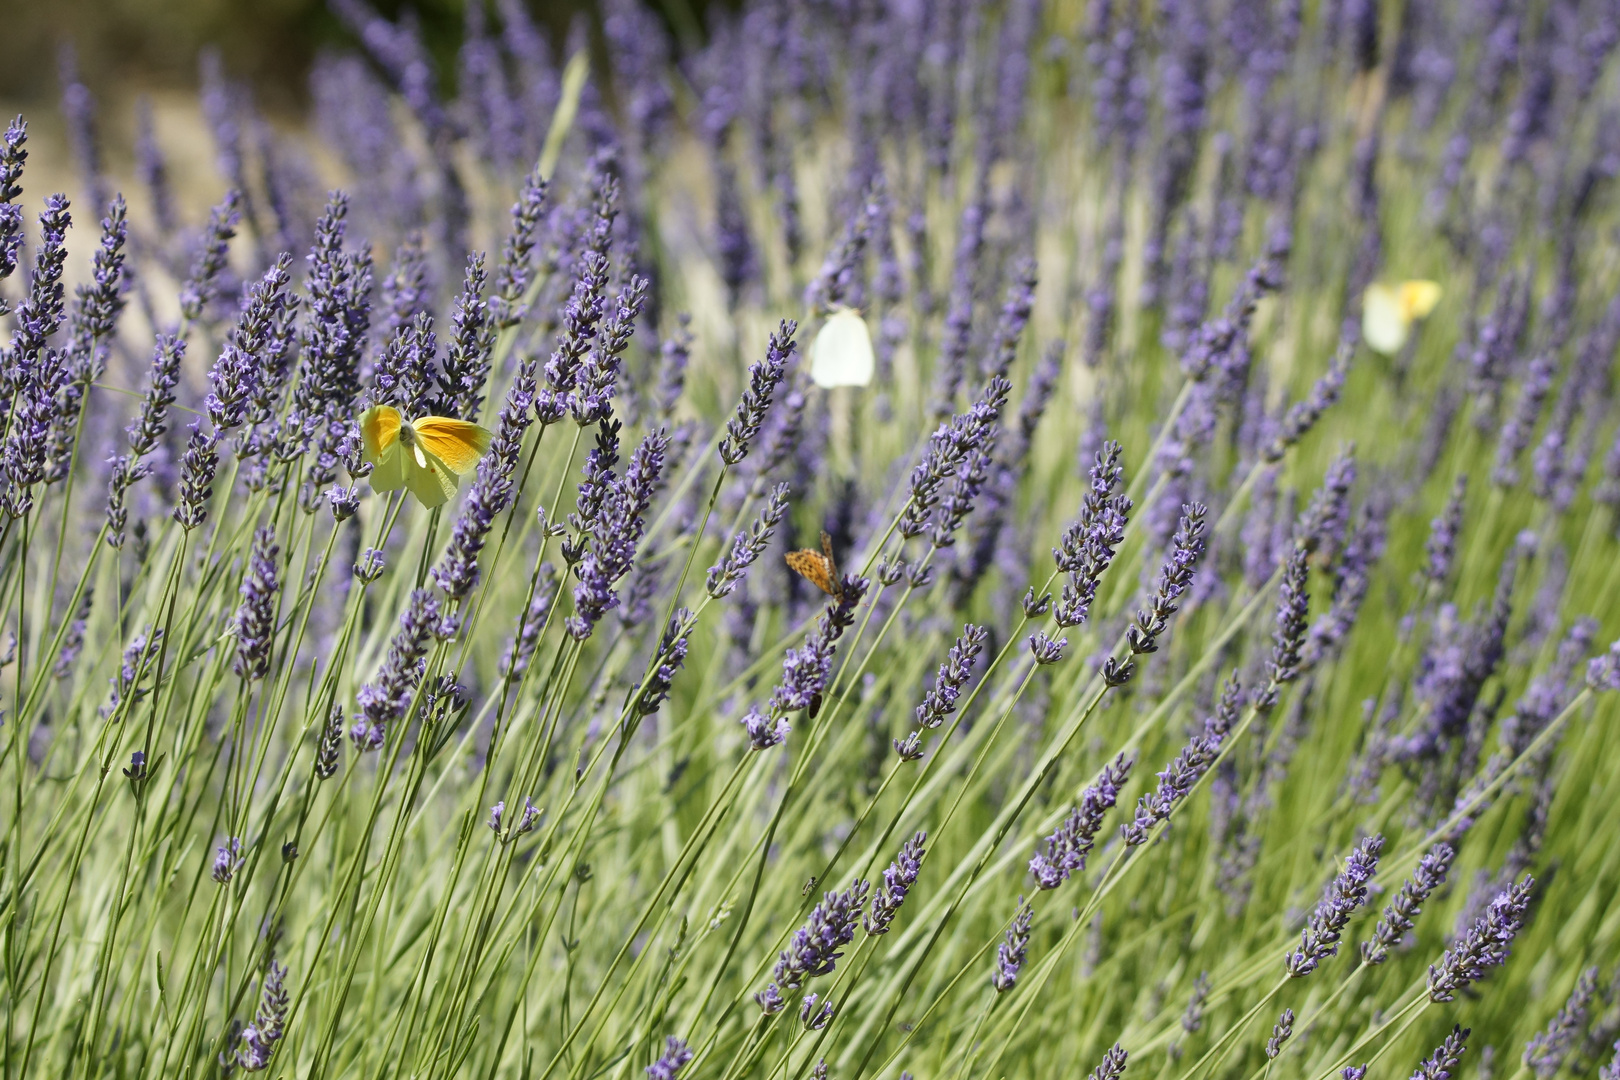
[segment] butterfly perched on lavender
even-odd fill
[[[817,551],[807,548],[789,552],[784,556],[788,567],[827,594],[839,600],[843,598],[842,581],[836,561],[833,556],[830,536],[823,530],[820,535],[821,549]]]

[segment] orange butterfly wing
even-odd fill
[[[830,538],[824,531],[821,535],[822,551],[802,549],[786,553],[785,561],[791,569],[829,595],[841,596],[841,583],[836,563],[832,556]]]

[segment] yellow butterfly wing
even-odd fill
[[[867,325],[858,311],[848,308],[836,309],[820,329],[811,347],[811,379],[816,385],[827,388],[841,386],[864,386],[870,383],[875,369],[873,344]]]
[[[1370,348],[1385,355],[1395,355],[1405,344],[1410,331],[1411,319],[1396,290],[1381,284],[1369,285],[1363,297],[1363,337]]]
[[[422,447],[458,475],[465,475],[473,470],[481,457],[487,450],[493,437],[490,431],[474,423],[445,417],[427,416],[413,422],[412,426]]]
[[[1402,283],[1399,288],[1399,296],[1403,308],[1411,319],[1420,320],[1426,318],[1434,309],[1443,295],[1443,289],[1438,283],[1427,280],[1410,280]]]
[[[399,413],[390,406],[373,406],[363,414],[360,421],[364,460],[374,465],[369,481],[374,492],[383,493],[393,491],[405,486],[405,456],[399,442],[399,432],[402,424]]]
[[[405,487],[426,507],[435,508],[446,502],[457,490],[456,473],[435,454],[419,445],[405,449],[398,455],[403,463]]]

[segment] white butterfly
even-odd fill
[[[1414,323],[1427,317],[1439,302],[1443,291],[1439,284],[1425,280],[1410,280],[1394,286],[1379,284],[1370,285],[1364,294],[1363,334],[1369,348],[1392,357],[1405,346]]]
[[[845,307],[835,308],[817,334],[810,348],[811,363],[810,374],[812,381],[820,387],[863,386],[869,384],[874,374],[875,362],[871,336],[864,320],[857,310]]]

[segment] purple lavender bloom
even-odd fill
[[[340,763],[343,734],[344,712],[342,705],[334,701],[329,707],[326,720],[323,725],[317,751],[314,771],[318,780],[326,780],[335,774]]]
[[[1079,803],[1046,841],[1046,853],[1037,851],[1029,861],[1029,870],[1041,890],[1055,889],[1075,873],[1083,871],[1104,815],[1116,804],[1120,790],[1128,778],[1134,763],[1121,753],[1112,764],[1105,767],[1096,781],[1084,790]]]
[[[1161,568],[1155,590],[1147,609],[1137,611],[1134,624],[1127,631],[1127,642],[1133,656],[1157,651],[1157,640],[1167,628],[1169,617],[1178,610],[1180,597],[1191,584],[1195,567],[1204,550],[1205,519],[1208,509],[1198,502],[1182,505],[1182,515],[1172,543],[1172,549]]]
[[[663,1055],[656,1062],[644,1069],[650,1080],[676,1080],[681,1069],[695,1056],[685,1042],[673,1036],[667,1036]]]
[[[792,320],[784,320],[776,333],[772,334],[765,359],[750,366],[748,387],[743,393],[735,415],[726,425],[727,433],[719,445],[719,455],[728,466],[736,464],[746,457],[751,443],[758,435],[773,398],[796,348],[794,337],[798,325]]]
[[[11,389],[26,386],[39,364],[48,340],[60,326],[64,312],[63,266],[66,258],[65,234],[71,225],[70,202],[65,195],[55,194],[46,197],[43,210],[39,217],[41,235],[28,285],[28,294],[17,308],[10,346],[4,350],[4,379]],[[14,254],[9,261],[15,265]]]
[[[845,574],[838,592],[826,606],[815,630],[810,633],[801,647],[788,649],[784,655],[782,680],[773,691],[769,704],[771,715],[778,717],[795,710],[812,708],[826,688],[837,642],[846,628],[853,623],[856,610],[864,596],[869,584],[867,579]]]
[[[1355,1065],[1347,1066],[1341,1071],[1342,1080],[1364,1080],[1369,1067],[1366,1063],[1358,1066]]]
[[[818,995],[811,993],[805,996],[801,1004],[800,1013],[801,1020],[806,1030],[821,1031],[827,1027],[834,1015],[834,1007],[830,1001],[823,1001],[817,1009]]]
[[[1128,496],[1114,492],[1124,477],[1119,461],[1122,451],[1119,443],[1109,440],[1098,450],[1090,471],[1090,488],[1084,497],[1078,519],[1065,531],[1058,548],[1052,549],[1057,569],[1069,575],[1054,617],[1063,628],[1078,625],[1087,618],[1101,578],[1122,542],[1132,504]]]
[[[582,426],[600,422],[610,416],[623,354],[634,332],[634,323],[646,301],[649,283],[645,278],[633,275],[618,295],[614,314],[603,323],[577,373],[576,386],[569,399],[569,408],[575,421]]]
[[[1620,1076],[1620,1040],[1612,1048],[1614,1052],[1607,1065],[1600,1066],[1598,1072],[1599,1080],[1617,1080]]]
[[[1089,1075],[1088,1080],[1117,1080],[1124,1075],[1127,1063],[1127,1052],[1116,1042],[1105,1054],[1103,1061]]]
[[[1453,1032],[1445,1038],[1428,1059],[1421,1063],[1413,1074],[1411,1080],[1450,1080],[1455,1075],[1466,1046],[1466,1041],[1472,1030],[1454,1025]]]
[[[1300,655],[1306,634],[1309,597],[1306,587],[1308,575],[1308,552],[1302,547],[1296,547],[1289,557],[1280,587],[1273,639],[1272,655],[1268,665],[1269,686],[1261,691],[1256,702],[1257,709],[1268,710],[1276,704],[1276,688],[1296,679],[1301,671]]]
[[[1427,559],[1424,576],[1433,588],[1443,585],[1451,570],[1457,539],[1462,527],[1467,485],[1467,474],[1458,474],[1446,505],[1441,514],[1432,520],[1426,547]]]
[[[229,242],[236,236],[236,228],[241,218],[241,193],[234,187],[221,203],[212,209],[202,245],[180,294],[181,315],[186,324],[203,322],[208,307],[220,293],[223,275],[227,269]]]
[[[547,194],[547,182],[536,169],[527,176],[519,197],[510,210],[511,228],[503,244],[501,259],[495,277],[492,298],[489,305],[490,316],[496,328],[501,329],[516,325],[528,314],[524,298],[535,273],[535,248],[538,242],[537,232],[541,223]]]
[[[531,355],[521,359],[501,411],[499,425],[488,450],[477,466],[477,478],[470,486],[445,551],[433,572],[434,579],[452,601],[465,600],[480,579],[478,559],[497,517],[511,505],[516,487],[514,476],[521,455],[524,434],[532,422],[532,406],[536,391],[537,360]]]
[[[1620,690],[1620,639],[1612,643],[1607,653],[1591,660],[1587,667],[1585,680],[1588,687],[1596,692]]]
[[[1528,911],[1534,879],[1528,875],[1495,897],[1486,911],[1468,929],[1462,938],[1446,949],[1437,965],[1430,965],[1428,977],[1428,993],[1431,1001],[1446,1002],[1454,1000],[1457,992],[1485,976],[1491,968],[1504,964],[1509,957],[1512,941],[1523,924]]]
[[[235,837],[227,837],[225,842],[217,848],[211,871],[212,880],[221,885],[228,885],[244,861],[241,841]]]
[[[1038,665],[1045,666],[1057,663],[1063,658],[1063,651],[1068,643],[1067,637],[1052,638],[1043,631],[1039,631],[1028,639],[1027,644],[1034,662]]]
[[[1322,901],[1318,904],[1302,934],[1301,947],[1285,959],[1285,968],[1289,977],[1300,978],[1313,972],[1322,960],[1336,955],[1343,931],[1356,909],[1366,902],[1369,883],[1376,872],[1377,860],[1384,843],[1383,836],[1375,834],[1363,839],[1347,859],[1344,870],[1330,883]]]
[[[1285,1044],[1292,1037],[1295,1014],[1291,1008],[1285,1008],[1273,1028],[1272,1033],[1265,1046],[1265,1053],[1268,1060],[1273,1060],[1280,1055]]]
[[[660,345],[657,390],[655,397],[657,412],[660,418],[667,420],[671,417],[684,390],[687,371],[693,340],[690,330],[691,314],[682,313],[677,316],[676,328]]]
[[[918,876],[926,850],[923,846],[927,835],[925,831],[919,831],[903,845],[893,862],[884,870],[882,886],[872,900],[870,912],[864,919],[864,928],[869,935],[878,936],[887,933]]]
[[[242,1045],[236,1054],[234,1063],[250,1073],[268,1069],[277,1045],[283,1037],[290,1003],[285,984],[287,968],[272,960],[266,972],[259,1007],[253,1024],[244,1027],[241,1033]]]
[[[1545,1029],[1530,1040],[1523,1053],[1522,1062],[1535,1073],[1539,1080],[1550,1080],[1559,1070],[1587,1025],[1592,1006],[1600,1000],[1599,969],[1593,965],[1580,974],[1569,997]]]
[[[1348,372],[1348,358],[1353,350],[1353,342],[1342,342],[1325,373],[1314,382],[1305,399],[1292,404],[1283,417],[1276,434],[1261,452],[1261,460],[1269,464],[1280,461],[1289,449],[1311,430],[1327,409],[1337,401]]]
[[[253,287],[238,323],[228,335],[226,345],[209,374],[212,389],[205,406],[216,430],[224,431],[239,426],[251,416],[257,422],[268,421],[276,391],[261,391],[259,384],[264,372],[275,369],[271,354],[288,313],[291,257],[284,253]]]
[[[726,556],[707,571],[706,586],[708,594],[713,599],[723,598],[735,590],[745,577],[748,567],[757,560],[770,541],[788,508],[788,484],[777,484],[772,488],[766,505],[748,531],[739,531],[734,538]]]
[[[374,678],[363,686],[356,696],[362,713],[349,734],[357,750],[363,752],[380,747],[386,735],[387,725],[404,717],[423,673],[423,663],[429,641],[440,622],[440,602],[430,590],[420,589],[411,593],[409,605],[399,619],[399,628],[391,642],[386,659]]]
[[[913,730],[903,739],[897,739],[891,740],[893,748],[902,762],[913,762],[925,756],[921,746],[921,730]]]
[[[694,622],[691,610],[679,607],[671,618],[661,638],[656,656],[657,666],[647,681],[646,688],[634,705],[635,715],[644,716],[656,713],[666,699],[688,651],[690,631]]]
[[[1309,552],[1323,551],[1332,558],[1342,545],[1349,518],[1349,494],[1357,475],[1353,445],[1342,451],[1329,465],[1322,482],[1301,517],[1296,533],[1299,542]]]
[[[1020,896],[1018,910],[1005,933],[1005,940],[998,948],[997,960],[991,981],[997,993],[1004,993],[1014,987],[1027,956],[1027,949],[1033,917],[1033,908]]]
[[[762,751],[781,744],[791,732],[791,727],[786,719],[782,717],[764,714],[757,706],[750,709],[741,722],[748,738],[750,749],[757,751]]]
[[[807,979],[827,975],[834,971],[842,949],[852,941],[870,886],[865,880],[855,879],[849,888],[840,892],[826,892],[822,902],[814,908],[804,926],[793,934],[789,948],[781,952],[769,988],[755,997],[763,1007],[772,996],[771,991],[798,990]]]
[[[936,729],[955,712],[961,692],[972,673],[974,665],[989,634],[986,628],[969,623],[965,625],[949,652],[947,660],[938,667],[935,683],[915,711],[916,719],[921,728]]]
[[[242,602],[234,618],[238,651],[232,669],[245,681],[263,679],[269,670],[275,630],[275,602],[280,586],[276,562],[280,552],[273,527],[263,526],[255,532],[250,565],[240,588]]]
[[[191,426],[187,447],[182,462],[179,501],[171,516],[188,532],[200,526],[206,519],[213,492],[212,485],[216,475],[219,462],[218,432],[203,432],[200,421]]]
[[[1441,842],[1425,854],[1411,877],[1405,881],[1392,904],[1386,907],[1372,939],[1362,943],[1361,949],[1364,961],[1371,965],[1381,964],[1387,957],[1390,949],[1401,942],[1411,929],[1429,896],[1445,882],[1455,854],[1451,845]]]
[[[177,221],[167,164],[156,138],[150,100],[143,95],[136,102],[137,131],[135,145],[135,175],[149,194],[151,208],[160,238],[168,238],[174,233]]]
[[[1154,792],[1140,797],[1133,821],[1121,825],[1121,834],[1127,846],[1138,846],[1152,838],[1154,829],[1169,818],[1177,805],[1189,794],[1194,786],[1216,760],[1227,732],[1213,720],[1209,720],[1202,731],[1191,739],[1177,756],[1158,776],[1159,782]]]
[[[75,51],[71,42],[63,42],[58,53],[58,74],[62,89],[61,106],[73,155],[85,181],[88,202],[97,207],[107,204],[108,198],[95,122],[95,101],[89,89],[80,79]]]
[[[939,502],[929,539],[934,548],[943,549],[953,546],[956,534],[973,508],[979,494],[988,480],[992,457],[999,435],[999,418],[1011,389],[1010,381],[998,374],[991,376],[981,396],[968,411],[963,436],[963,452],[953,465],[951,486]]]
[[[632,569],[635,554],[645,528],[645,517],[661,473],[670,438],[662,429],[649,434],[635,450],[622,480],[608,474],[600,509],[582,558],[575,571],[580,581],[574,591],[576,613],[564,623],[570,635],[581,641],[590,636],[597,622],[620,603],[614,586]]]
[[[489,376],[496,329],[483,293],[487,277],[482,252],[475,252],[468,256],[464,286],[456,301],[451,318],[455,333],[450,342],[438,380],[442,414],[476,421],[483,400],[484,388]]]

